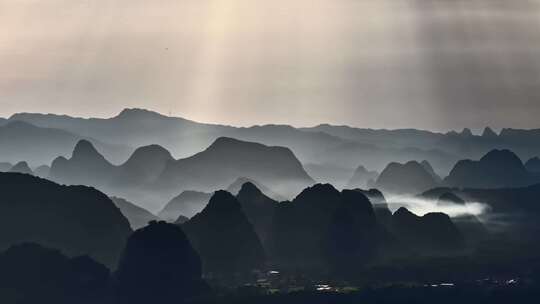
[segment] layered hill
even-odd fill
[[[33,172],[26,161],[21,161],[14,165],[9,171],[9,172],[16,173],[21,173],[26,174],[33,175]]]
[[[191,217],[203,210],[206,205],[210,199],[213,193],[202,192],[186,190],[181,193],[166,204],[163,208],[158,214],[159,217],[166,221],[173,222],[177,220],[181,216]]]
[[[445,172],[458,160],[459,156],[442,152],[437,145],[420,144],[416,141],[394,140],[398,145],[390,146],[382,144],[391,141],[382,139],[375,143],[364,138],[349,137],[332,134],[332,127],[328,130],[319,128],[299,129],[284,125],[267,125],[244,128],[199,123],[178,117],[168,117],[155,112],[141,109],[125,109],[115,117],[107,118],[93,118],[89,119],[50,114],[22,113],[12,116],[9,121],[24,121],[41,127],[62,129],[84,137],[95,138],[103,142],[119,144],[133,148],[146,145],[157,144],[172,152],[175,158],[183,158],[198,152],[207,147],[219,137],[231,137],[246,141],[251,141],[273,146],[282,146],[290,148],[304,164],[313,164],[314,168],[322,168],[312,171],[316,176],[332,182],[336,181],[345,185],[353,172],[353,166],[357,166],[360,154],[368,167],[380,170],[391,161],[404,161],[412,159],[427,159],[435,165],[437,170]],[[422,136],[445,137],[437,133],[417,131]],[[374,130],[374,132],[388,138],[388,133],[382,130]]]
[[[94,189],[83,186],[62,186],[50,181],[24,174],[14,173],[0,173],[0,188],[3,198],[0,202],[0,251],[14,244],[24,242],[35,242],[53,248],[58,248],[70,256],[87,254],[99,261],[110,266],[114,266],[127,237],[132,232],[127,220],[120,211],[106,195]]]
[[[328,184],[317,184],[304,190],[291,202],[284,202],[277,205],[272,226],[271,255],[275,263],[285,269],[324,270],[335,267],[340,269],[347,263],[350,270],[369,262],[373,254],[378,251],[377,236],[377,222],[375,214],[369,200],[360,191],[346,190],[340,192]]]
[[[369,187],[374,184],[379,174],[375,171],[371,171],[367,169],[363,166],[359,166],[355,171],[353,175],[349,181],[346,187],[350,189],[357,188],[365,188]]]
[[[509,150],[492,150],[484,156],[478,161],[466,160],[459,161],[452,170],[448,176],[444,179],[444,183],[449,186],[456,187],[481,188],[493,188],[516,187],[530,185],[539,181],[540,179],[534,176],[527,170],[518,156]]]
[[[236,197],[248,219],[252,224],[259,238],[266,249],[270,249],[270,244],[272,225],[274,215],[278,202],[265,195],[256,185],[250,182],[246,182],[242,186]]]
[[[163,187],[176,187],[180,186],[186,189],[204,190],[225,188],[232,183],[239,177],[248,176],[270,187],[276,192],[290,195],[297,192],[313,182],[291,150],[283,147],[271,147],[256,143],[243,141],[223,137],[218,139],[202,152],[198,153],[191,157],[178,160],[170,164],[156,181],[156,185]]]
[[[376,183],[376,187],[384,192],[387,192],[393,194],[413,194],[415,195],[421,193],[437,186],[438,184],[433,175],[429,172],[419,163],[415,161],[411,161],[404,164],[396,163],[390,163],[381,173],[377,179]]]
[[[402,207],[395,212],[392,217],[392,233],[397,236],[402,243],[404,247],[408,248],[419,254],[427,254],[436,253],[447,254],[464,249],[465,242],[462,234],[452,221],[449,216],[443,213],[429,213],[422,216],[417,216],[405,208]]]
[[[281,147],[270,147],[260,144],[241,141],[229,138],[219,138],[206,150],[186,159],[174,160],[168,151],[161,147],[154,145],[138,148],[127,161],[120,165],[116,166],[109,162],[89,141],[81,140],[76,145],[71,158],[58,157],[52,164],[49,175],[52,180],[67,184],[83,184],[93,186],[112,195],[123,197],[155,210],[161,202],[168,200],[181,190],[196,190],[200,192],[207,192],[226,187],[242,176],[250,176],[285,195],[292,195],[313,182],[304,170],[300,162],[289,149]],[[175,220],[179,214],[175,214],[170,220]]]
[[[55,157],[62,156],[67,156],[79,140],[85,139],[90,141],[107,154],[110,159],[117,161],[125,157],[130,152],[130,148],[120,145],[112,143],[104,143],[95,139],[70,132],[65,130],[45,127],[39,127],[26,122],[12,120],[0,128],[0,160],[7,162],[15,163],[22,159],[26,160],[32,165],[50,164]]]
[[[252,225],[244,213],[241,205],[236,198],[226,191],[217,191],[212,197],[206,207],[199,213],[181,226],[196,250],[200,254],[205,272],[222,274],[226,273],[249,272],[255,269],[262,269],[265,265],[265,253],[260,241]]]
[[[116,197],[111,197],[112,202],[119,208],[122,213],[128,220],[132,229],[135,230],[147,226],[149,222],[159,220],[159,218],[145,209],[134,204],[124,199]]]

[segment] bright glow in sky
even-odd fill
[[[113,116],[126,107],[142,107],[201,121],[243,125],[271,123],[285,123],[301,126],[329,123],[378,128],[412,127],[438,130],[485,127],[540,127],[540,63],[537,55],[540,51],[539,6],[537,1],[475,0],[273,0],[46,0],[0,0],[0,117],[23,111],[63,113],[80,116]]]

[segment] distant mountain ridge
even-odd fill
[[[53,180],[67,184],[82,184],[94,186],[110,195],[124,197],[141,205],[155,210],[181,190],[194,190],[208,192],[225,188],[241,176],[251,176],[284,195],[294,194],[313,182],[293,153],[288,148],[278,147],[271,147],[256,143],[245,142],[230,138],[219,138],[204,151],[188,158],[175,160],[166,149],[155,145],[138,148],[127,161],[117,166],[110,163],[104,156],[99,153],[89,141],[81,140],[76,145],[71,158],[59,157],[53,161],[49,176]],[[177,214],[169,220],[176,220]]]
[[[92,138],[79,135],[65,130],[45,127],[39,127],[27,122],[10,120],[0,128],[0,160],[13,163],[23,160],[27,161],[30,165],[35,166],[51,163],[53,159],[61,155],[66,157],[70,153],[77,142],[83,139],[90,141],[113,160],[116,161],[124,157],[130,152],[130,148],[125,146],[112,143],[104,143],[98,140]]]
[[[446,176],[457,161],[464,159],[476,159],[494,149],[510,149],[522,159],[528,159],[540,155],[540,130],[526,130],[504,129],[498,134],[487,126],[481,135],[475,135],[468,129],[458,132],[440,133],[414,129],[380,130],[356,128],[347,126],[321,125],[308,128],[296,128],[285,125],[269,125],[246,127],[236,127],[214,124],[201,123],[178,117],[169,117],[156,112],[142,109],[125,109],[112,118],[81,118],[62,115],[31,113],[18,113],[9,118],[4,124],[22,121],[44,128],[50,128],[66,131],[79,139],[88,139],[94,143],[98,141],[110,147],[111,152],[98,145],[98,149],[109,159],[116,163],[122,163],[134,149],[141,146],[158,145],[170,151],[174,159],[185,158],[203,150],[220,137],[230,137],[245,141],[256,142],[270,146],[288,146],[303,164],[310,164],[310,173],[320,182],[328,182],[345,187],[360,162],[371,169],[381,172],[388,163],[427,160],[439,176]],[[53,157],[60,155],[68,156],[64,143],[55,148],[63,147],[61,153],[45,158],[46,153],[38,154],[32,149],[23,149],[29,156],[16,159],[2,158],[0,152],[0,161],[16,162],[22,159],[27,160],[32,165],[48,164]],[[15,148],[14,153],[6,153],[7,157],[15,154]]]
[[[458,162],[447,177],[444,179],[444,183],[449,186],[457,187],[480,188],[494,188],[517,187],[530,185],[540,181],[540,179],[527,170],[519,157],[510,150],[492,150],[477,161],[467,160],[463,160]]]
[[[376,183],[376,187],[384,192],[387,192],[393,194],[415,194],[423,192],[435,187],[439,184],[433,175],[433,174],[427,171],[423,165],[415,161],[411,161],[404,164],[396,163],[394,162],[389,164],[381,173],[377,179]]]

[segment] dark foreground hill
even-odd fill
[[[0,303],[51,303],[60,304],[83,303],[110,303],[111,295],[109,289],[110,281],[109,270],[104,266],[94,261],[86,255],[72,258],[67,257],[58,250],[46,248],[37,244],[26,243],[13,246],[4,252],[0,253]]]
[[[201,279],[202,273],[201,259],[190,243],[188,239],[180,227],[172,224],[154,221],[147,226],[136,231],[129,237],[115,276],[119,304],[156,303],[182,303],[187,298],[199,295],[204,292],[208,293],[207,286]]]
[[[464,237],[452,221],[449,216],[443,213],[429,213],[422,216],[418,216],[412,213],[405,208],[401,208],[392,215],[392,233],[399,238],[404,246],[419,254],[431,254],[435,253],[444,254],[449,254],[464,249]]]
[[[265,249],[269,249],[269,242],[271,237],[272,223],[278,202],[265,195],[256,185],[250,182],[248,182],[243,184],[236,197],[240,203],[245,214],[250,222],[251,222]]]
[[[376,232],[378,224],[372,207],[369,200],[359,191],[347,190],[340,192],[330,185],[317,184],[304,190],[291,202],[284,202],[277,205],[273,222],[271,246],[271,253],[275,264],[285,269],[292,269],[309,271],[316,270],[343,270],[347,263],[347,269],[352,270],[370,261],[378,248]]]
[[[4,250],[14,244],[24,242],[35,242],[51,248],[57,248],[69,256],[87,254],[99,261],[113,267],[116,263],[127,236],[132,232],[127,220],[106,195],[94,189],[83,186],[62,186],[50,181],[28,175],[15,173],[0,173],[0,193],[3,197],[0,201],[0,250]]]
[[[265,261],[265,254],[260,241],[252,225],[244,213],[241,205],[236,198],[226,191],[216,191],[206,207],[182,226],[194,247],[201,256],[205,273],[222,273],[248,272],[254,269],[263,269]]]

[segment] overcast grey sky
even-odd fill
[[[378,128],[396,128],[411,127],[437,130],[479,128],[488,125],[495,127],[540,128],[540,6],[538,1],[524,0],[165,0],[0,0],[0,117],[23,111],[63,113],[72,115],[110,117],[126,107],[141,107],[201,121],[243,125],[274,123],[285,123],[301,126],[329,123]]]

